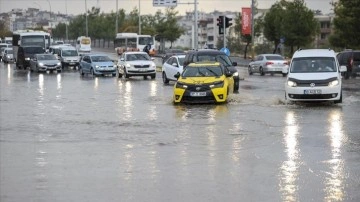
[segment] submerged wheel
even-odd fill
[[[260,75],[262,76],[266,75],[265,74],[262,67],[260,67],[259,70]]]
[[[169,82],[169,81],[167,77],[165,72],[163,72],[162,75],[162,79],[164,84],[168,84]]]

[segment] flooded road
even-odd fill
[[[76,70],[68,70],[58,74],[41,74],[14,70],[14,66],[0,63],[0,202],[34,201],[38,202],[59,201],[95,202],[102,201],[313,201],[360,201],[360,115],[360,78],[344,81],[343,103],[337,105],[325,103],[285,105],[284,100],[284,78],[280,76],[248,76],[244,68],[238,68],[244,79],[240,83],[240,93],[231,95],[229,103],[224,105],[172,105],[173,84],[163,85],[160,72],[155,80],[145,80],[141,77],[128,79],[111,77],[93,77],[89,74],[82,78]]]

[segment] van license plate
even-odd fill
[[[199,97],[206,96],[206,92],[192,92],[191,91],[190,96],[196,97]]]
[[[323,92],[320,90],[313,89],[315,90],[304,90],[304,94],[320,94]]]

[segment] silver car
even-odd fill
[[[277,73],[281,74],[285,77],[287,75],[289,67],[289,62],[282,57],[281,55],[275,54],[261,54],[257,56],[256,56],[255,60],[254,60],[249,63],[248,70],[249,75],[251,75],[254,73],[258,73],[262,76],[268,73],[272,75]]]
[[[11,48],[5,48],[3,51],[3,55],[2,59],[4,63],[8,63],[12,62],[13,64],[14,60],[13,53],[13,49]]]
[[[55,55],[48,53],[50,54],[45,53],[47,54],[35,54],[30,60],[30,71],[32,72],[34,71],[39,72],[43,72],[50,71],[51,74],[53,71],[57,71],[59,74],[62,70],[61,62],[54,56]]]

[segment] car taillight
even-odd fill
[[[275,63],[272,62],[266,62],[266,65],[271,65]]]

